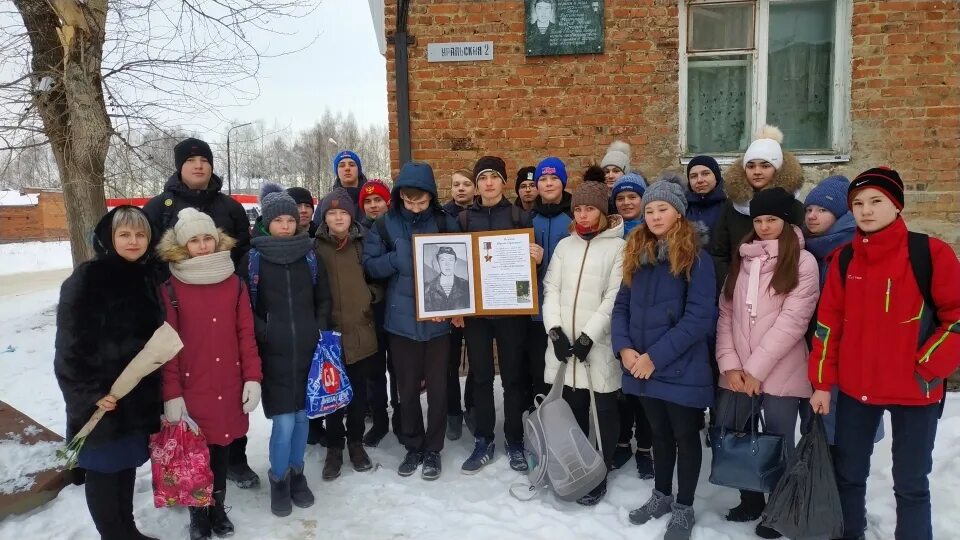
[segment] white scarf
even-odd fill
[[[230,255],[230,251],[228,250],[191,258],[184,261],[169,264],[171,274],[183,283],[198,285],[204,285],[220,283],[227,279],[236,270]]]

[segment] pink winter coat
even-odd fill
[[[777,294],[770,286],[778,257],[778,240],[756,240],[740,246],[739,253],[743,257],[732,300],[728,300],[724,294],[720,299],[720,314],[717,330],[717,362],[721,373],[733,370],[743,370],[761,381],[761,391],[768,395],[806,398],[812,395],[812,388],[807,377],[807,358],[809,353],[804,337],[816,308],[819,292],[819,270],[815,257],[805,250],[801,250],[799,262],[799,284],[787,295]],[[804,242],[799,227],[792,226],[798,237],[802,249]],[[720,376],[720,387],[730,389],[725,377]]]

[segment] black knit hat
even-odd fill
[[[206,158],[212,169],[214,164],[213,155],[210,146],[204,141],[194,138],[188,138],[177,144],[174,149],[174,155],[176,171],[179,172],[184,164],[190,157],[199,156]]]
[[[526,166],[519,169],[517,173],[515,186],[515,190],[519,193],[520,187],[523,182],[528,181],[533,181],[535,186],[537,180],[534,175],[537,167],[531,166]]]
[[[306,188],[295,186],[286,189],[287,194],[290,195],[297,204],[307,204],[314,208],[315,206],[314,200],[310,191]]]
[[[498,174],[505,184],[507,175],[505,162],[501,158],[494,156],[482,156],[476,163],[473,170],[473,180],[476,181],[482,172],[492,171]]]
[[[865,188],[874,188],[879,190],[885,194],[894,204],[897,208],[902,210],[905,204],[904,191],[904,185],[900,176],[896,170],[886,167],[879,167],[869,169],[859,174],[849,186],[847,196],[847,203],[848,207],[852,207],[851,202],[856,192]]]
[[[789,223],[794,223],[793,210],[796,204],[796,200],[792,195],[782,188],[777,187],[763,190],[755,194],[750,203],[750,217],[755,218],[760,216],[769,215],[778,217]]]

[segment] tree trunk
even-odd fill
[[[29,36],[32,50],[32,83],[35,90],[44,77],[51,77],[55,83],[49,91],[32,93],[32,105],[38,111],[58,166],[63,189],[74,266],[94,256],[89,236],[106,210],[104,188],[104,169],[112,128],[103,97],[101,66],[106,23],[107,0],[14,0]]]

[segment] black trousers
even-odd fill
[[[465,356],[466,351],[463,345],[463,331],[461,328],[451,327],[447,387],[447,414],[451,416],[458,416],[463,414],[463,410],[461,407],[461,392],[459,372]]]
[[[542,321],[530,319],[527,322],[525,334],[521,352],[524,364],[528,369],[528,376],[529,382],[527,407],[532,407],[534,398],[539,394],[547,394],[550,389],[550,384],[544,382],[545,356],[548,338]]]
[[[229,445],[230,450],[229,455],[229,464],[231,467],[236,466],[248,466],[246,451],[247,443],[248,439],[246,435],[236,439]]]
[[[475,436],[493,440],[496,417],[493,385],[495,374],[493,347],[496,339],[498,363],[503,391],[504,432],[507,443],[519,443],[523,441],[522,415],[527,406],[528,394],[528,369],[521,353],[527,317],[470,318],[466,320],[464,333],[471,369],[476,425]]]
[[[386,423],[389,419],[387,411],[388,402],[392,408],[395,415],[399,414],[399,403],[396,378],[393,363],[388,352],[388,338],[386,333],[378,332],[378,350],[376,354],[369,358],[367,385],[368,392],[367,394],[369,406],[375,423]],[[389,380],[386,374],[389,373]]]
[[[326,417],[326,429],[328,437],[327,448],[344,448],[345,440],[354,443],[361,443],[365,428],[365,417],[368,405],[367,396],[367,381],[369,369],[373,361],[373,357],[369,357],[350,364],[345,365],[346,373],[354,392],[353,398],[349,404]],[[346,419],[346,428],[343,426]]]
[[[654,398],[640,397],[641,401],[652,430],[654,459],[655,489],[666,495],[672,494],[674,470],[676,466],[677,486],[676,502],[683,505],[692,505],[698,481],[702,458],[702,448],[699,433],[702,422],[702,409],[684,406]]]
[[[126,540],[134,536],[133,497],[136,469],[130,468],[114,473],[102,473],[94,471],[86,471],[86,477],[84,485],[87,507],[102,540]]]
[[[625,394],[618,401],[618,408],[620,413],[619,424],[620,429],[618,442],[623,445],[628,446],[632,438],[636,437],[638,449],[649,450],[652,446],[651,428],[644,411],[639,397]]]
[[[438,452],[443,448],[446,423],[446,412],[449,347],[449,335],[444,335],[426,342],[415,341],[398,335],[390,334],[389,339],[391,357],[395,365],[401,413],[401,432],[398,437],[407,450],[433,451]],[[426,382],[428,411],[426,430],[424,426],[420,396],[421,382]]]
[[[230,462],[230,454],[232,446],[223,446],[211,444],[207,446],[210,454],[210,466],[213,473],[213,491],[222,491],[226,490],[227,472]]]
[[[617,392],[603,393],[594,392],[599,423],[598,432],[602,446],[604,460],[608,468],[610,467],[619,431],[619,423],[617,403]],[[569,404],[578,424],[583,432],[589,437],[590,405],[590,395],[587,389],[574,389],[568,386],[564,386],[562,395],[565,401]]]

